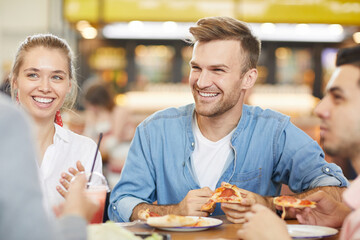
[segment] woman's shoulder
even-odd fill
[[[83,146],[86,145],[90,147],[96,147],[96,144],[94,140],[86,136],[81,135],[74,132],[64,127],[57,126],[57,131],[55,132],[59,133],[60,137],[64,139],[66,141],[70,143],[75,147],[81,145]]]

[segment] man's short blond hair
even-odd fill
[[[261,49],[261,44],[259,40],[253,35],[249,27],[244,22],[228,17],[209,17],[198,20],[195,27],[190,27],[190,32],[194,39],[193,43],[198,42],[206,42],[214,40],[239,40],[242,51],[245,53],[246,58],[244,60],[244,67],[243,72],[256,67],[259,57]]]

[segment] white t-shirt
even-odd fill
[[[201,187],[208,187],[212,190],[215,190],[216,185],[220,178],[223,171],[224,166],[229,155],[231,150],[231,144],[230,142],[232,134],[235,129],[228,134],[228,135],[216,142],[211,141],[202,135],[197,123],[196,116],[192,120],[192,128],[194,133],[195,139],[195,148],[192,157],[195,171],[199,182]]]
[[[44,157],[40,167],[40,176],[43,187],[45,199],[45,204],[51,207],[63,201],[63,197],[57,192],[56,187],[57,185],[61,186],[59,181],[62,172],[68,173],[68,169],[72,167],[76,169],[76,162],[80,160],[85,168],[85,172],[90,172],[95,154],[97,144],[92,139],[77,134],[54,123],[55,127],[55,133],[53,139],[53,144],[48,147],[44,155]],[[94,171],[102,173],[102,160],[100,152],[97,155]]]

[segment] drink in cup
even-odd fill
[[[104,210],[106,198],[106,194],[109,190],[109,188],[107,182],[105,178],[102,174],[95,172],[93,172],[89,183],[90,174],[87,174],[87,178],[88,180],[86,192],[87,196],[96,201],[99,203],[99,208],[97,212],[94,215],[90,223],[92,224],[95,223],[102,223],[103,221]]]

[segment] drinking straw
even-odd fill
[[[94,169],[97,156],[99,148],[103,135],[103,133],[100,133],[99,138],[97,145],[97,146],[93,162],[91,170],[90,175],[88,182],[90,183],[92,176],[93,171]],[[89,188],[89,185],[86,187]]]

